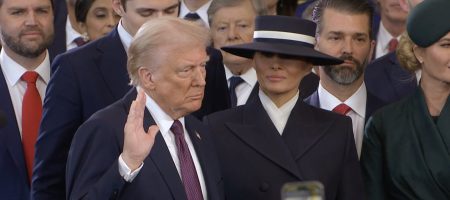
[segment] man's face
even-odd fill
[[[363,79],[362,75],[374,45],[369,36],[369,17],[365,14],[350,14],[332,9],[325,9],[322,18],[322,22],[321,31],[318,36],[316,47],[321,52],[340,58],[345,61],[343,64],[332,66],[322,66],[321,69],[326,75],[339,84],[346,85],[353,84],[356,80]]]
[[[137,31],[143,24],[149,20],[159,17],[164,16],[172,16],[177,17],[178,13],[179,5],[179,0],[127,0],[125,7],[121,5],[120,0],[113,0],[113,7],[116,12],[122,17],[122,24],[129,34],[134,36]]]
[[[53,21],[53,12],[51,2],[50,0],[3,0],[3,3],[0,8],[0,31],[3,48],[7,51],[28,58],[34,58],[45,52],[48,46],[52,43],[54,34]]]
[[[246,0],[242,4],[232,7],[225,7],[220,9],[215,13],[211,23],[211,31],[213,42],[215,48],[219,49],[224,46],[233,45],[251,42],[253,37],[254,26],[254,22],[256,14],[250,1]],[[235,56],[224,51],[221,51],[223,56],[224,64],[238,64],[244,62],[248,62],[249,60],[241,57]]]
[[[151,76],[153,84],[150,90],[151,95],[162,109],[168,114],[175,119],[184,116],[197,110],[201,107],[202,100],[204,95],[205,79],[206,74],[205,67],[208,60],[204,44],[196,43],[198,44],[180,45],[170,45],[161,48],[160,54],[150,61],[157,66]]]
[[[382,18],[386,18],[388,20],[393,21],[391,22],[405,23],[407,18],[408,12],[402,9],[400,5],[399,0],[378,0],[378,3],[380,11]]]

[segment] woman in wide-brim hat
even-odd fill
[[[230,199],[280,199],[280,193],[282,185],[288,182],[313,180],[321,182],[324,186],[327,199],[363,199],[362,180],[352,131],[351,120],[347,117],[313,107],[306,104],[299,98],[299,85],[302,78],[311,71],[313,65],[326,65],[341,64],[341,60],[314,50],[316,26],[314,22],[292,17],[280,16],[260,16],[256,20],[253,42],[234,46],[222,47],[223,50],[236,55],[253,58],[260,88],[257,100],[251,103],[207,116],[204,120],[213,132],[223,173],[223,177],[226,195]]]

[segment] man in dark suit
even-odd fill
[[[189,114],[201,106],[205,83],[205,67],[208,57],[205,49],[209,42],[209,35],[207,29],[181,19],[168,17],[150,21],[143,25],[137,34],[129,49],[128,71],[134,88],[120,100],[95,114],[81,126],[75,134],[68,159],[67,176],[67,197],[71,199],[162,199],[198,200],[207,199],[217,200],[223,199],[222,180],[216,154],[207,130],[202,126],[201,122]]]
[[[47,90],[47,97],[44,101],[43,115],[38,140],[36,144],[36,153],[34,175],[32,186],[32,195],[34,199],[65,199],[65,173],[67,156],[73,135],[80,125],[85,121],[95,112],[121,98],[130,88],[128,75],[126,69],[127,50],[133,36],[141,25],[146,21],[161,16],[168,15],[177,17],[179,0],[168,0],[162,1],[158,0],[140,1],[113,0],[113,8],[122,18],[118,26],[107,36],[82,47],[65,53],[57,57],[52,64],[53,75]],[[152,15],[146,15],[149,11]]]
[[[365,123],[372,113],[372,112],[385,104],[367,91],[364,82],[364,69],[368,62],[375,43],[371,36],[371,24],[373,13],[373,8],[368,0],[320,0],[316,7],[316,11],[313,16],[313,20],[318,24],[318,28],[316,36],[317,41],[316,48],[321,52],[338,57],[346,61],[339,65],[319,66],[320,81],[318,90],[305,101],[311,105],[328,110],[332,110],[352,118],[353,125],[353,129],[358,155],[360,155],[362,143],[363,133]]]
[[[0,51],[0,112],[4,121],[0,122],[0,199],[23,200],[28,200],[30,195],[30,182],[32,173],[34,154],[34,147],[38,133],[39,124],[42,114],[42,102],[50,75],[50,61],[47,49],[53,41],[53,8],[50,0],[1,0],[0,5],[0,40],[3,47]]]
[[[224,180],[224,186],[226,197],[230,199],[244,199],[273,200],[280,199],[280,192],[283,184],[295,181],[319,181],[324,185],[326,200],[362,199],[363,195],[363,188],[359,165],[351,127],[351,122],[349,118],[305,104],[300,97],[300,92],[298,88],[302,78],[311,70],[313,65],[326,65],[343,63],[341,60],[314,50],[316,24],[310,21],[292,17],[280,16],[258,16],[256,20],[256,25],[253,42],[223,47],[223,51],[248,58],[253,58],[260,87],[256,99],[251,103],[207,116],[204,120],[211,132],[217,149]]]

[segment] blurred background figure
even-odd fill
[[[411,39],[398,50],[398,57],[401,64],[412,73],[421,68],[422,74],[419,86],[411,96],[385,107],[375,114],[366,127],[365,136],[361,160],[368,200],[389,199],[450,199],[450,157],[449,153],[450,145],[450,27],[450,11],[450,0],[426,0],[419,4],[411,11],[407,24],[407,32]]]
[[[76,0],[75,5],[75,14],[78,25],[83,36],[83,41],[79,42],[86,42],[95,40],[106,35],[113,30],[114,27],[116,26],[120,19],[120,15],[116,14],[112,7],[112,0]]]
[[[198,22],[199,24],[209,28],[210,26],[207,11],[213,1],[214,0],[180,0],[180,4],[179,17],[187,20],[194,21]]]

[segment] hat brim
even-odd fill
[[[335,65],[343,63],[343,60],[333,57],[315,50],[312,48],[299,45],[295,45],[280,43],[273,43],[255,42],[250,43],[242,44],[237,45],[227,46],[220,48],[224,51],[234,55],[243,57],[248,58],[253,58],[255,52],[266,52],[285,55],[298,57],[307,59],[309,61],[314,65]]]

